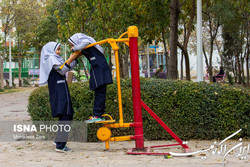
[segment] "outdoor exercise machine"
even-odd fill
[[[103,116],[109,117],[109,120],[103,121],[97,123],[101,123],[105,126],[98,129],[97,134],[98,139],[104,142],[107,150],[109,149],[109,141],[118,141],[135,140],[135,147],[127,152],[127,154],[136,154],[159,155],[169,155],[169,153],[163,153],[151,152],[152,148],[157,148],[173,146],[181,146],[185,152],[190,152],[189,147],[154,113],[141,99],[140,81],[139,70],[138,44],[138,28],[135,26],[128,27],[127,32],[123,33],[117,40],[112,38],[104,40],[88,45],[85,49],[93,46],[98,44],[100,45],[106,43],[110,44],[115,53],[116,74],[118,95],[119,115],[119,122],[115,124],[115,120],[108,114],[104,114]],[[130,123],[124,123],[123,118],[122,101],[121,94],[120,75],[118,53],[119,48],[116,42],[123,42],[129,46],[130,53],[131,71],[132,93],[133,104],[134,122]],[[161,145],[156,146],[144,147],[143,127],[142,114],[142,107],[171,135],[178,143],[177,144]],[[111,137],[112,135],[110,128],[128,128],[133,126],[135,134],[134,135],[126,136]],[[82,52],[80,51],[75,52],[75,57],[73,56],[65,62],[70,63]],[[129,38],[123,38],[126,34]]]

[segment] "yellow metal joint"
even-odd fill
[[[108,42],[111,46],[114,51],[120,50],[119,49],[119,48],[117,44],[113,38],[109,38],[111,39],[107,39]]]

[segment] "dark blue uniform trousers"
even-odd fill
[[[106,95],[106,91],[107,85],[105,84],[103,85],[102,85],[98,87],[95,90],[94,88],[95,93],[94,108],[93,107],[94,116],[101,117],[102,119],[102,115],[104,114],[104,111],[106,107],[105,108]]]
[[[65,146],[67,142],[68,138],[68,131],[67,133],[63,127],[61,131],[59,130],[58,129],[57,135],[55,141],[57,150],[58,149],[63,149]],[[59,115],[59,123],[57,123],[61,126],[70,125],[73,118],[73,116],[69,115],[61,114],[63,115]]]

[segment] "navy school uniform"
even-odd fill
[[[72,103],[69,92],[68,86],[67,84],[65,75],[63,76],[58,73],[53,67],[49,75],[48,82],[49,92],[51,109],[53,118],[54,117],[58,117],[60,115],[68,115],[73,116],[74,112],[72,105]]]
[[[90,79],[89,83],[90,87],[91,90],[95,90],[98,87],[105,84],[113,84],[111,71],[104,56],[99,50],[94,47],[90,47],[82,51],[82,53],[88,60],[91,65],[90,75]]]
[[[73,118],[74,111],[72,105],[72,103],[67,83],[65,75],[60,74],[56,69],[52,68],[52,69],[49,75],[48,82],[50,101],[51,109],[53,118],[54,117],[58,117],[59,119],[59,125],[63,125],[64,126],[70,124],[70,122]],[[56,145],[56,148],[60,149],[64,148],[67,142],[68,138],[68,133],[63,130],[62,131],[58,131],[57,134],[55,141]],[[69,65],[65,64],[64,70],[65,74],[71,67]]]
[[[100,117],[104,114],[106,97],[106,90],[107,84],[111,84],[113,83],[111,71],[104,56],[99,50],[94,47],[91,47],[86,49],[82,50],[82,54],[86,57],[91,65],[90,75],[90,79],[89,83],[90,89],[95,91],[94,111],[94,116]]]

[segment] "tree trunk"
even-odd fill
[[[0,65],[0,78],[1,80],[0,85],[0,89],[4,89],[4,80],[3,75],[4,77],[3,72],[3,65],[4,59],[2,58],[0,58],[1,59],[0,62],[1,60]],[[3,57],[4,57],[4,56],[3,55]]]
[[[19,87],[23,86],[22,85],[21,72],[22,66],[21,61],[22,63],[22,40],[20,40],[20,37],[19,32],[17,32],[18,40],[17,44],[18,42],[18,73]]]
[[[212,23],[211,18],[209,18],[209,22],[210,34],[211,41],[210,42],[210,50],[209,65],[209,69],[208,67],[209,74],[210,82],[213,82],[213,73],[212,69],[213,69],[212,63],[213,51],[214,41],[217,35],[218,30],[219,26],[219,22],[217,22],[216,27],[214,34],[213,33]],[[210,15],[209,17],[211,17]]]
[[[171,79],[176,79],[178,78],[177,65],[177,49],[178,31],[178,20],[180,11],[179,8],[179,0],[171,0],[170,9],[170,56],[168,62],[168,66],[167,77]]]
[[[183,80],[183,63],[184,55],[182,50],[181,59],[181,80]]]
[[[22,85],[21,73],[22,65],[22,46],[20,45],[23,45],[19,43],[21,41],[18,40],[18,74],[19,86],[20,88]]]
[[[110,53],[109,56],[109,67],[112,71],[112,55],[110,47],[108,50],[108,53]]]
[[[128,56],[126,45],[124,48],[125,51],[123,65],[123,71],[124,77],[129,77],[129,65],[128,60],[129,54]]]
[[[238,79],[238,73],[236,60],[235,59],[234,62],[234,73],[235,79],[235,83],[237,83]],[[234,58],[236,59],[236,57]]]
[[[241,56],[240,60],[241,62],[241,72],[242,76],[241,74],[242,78],[242,81],[244,84],[245,80],[244,67],[244,56]]]
[[[217,49],[218,52],[220,57],[220,64],[223,68],[224,66],[223,62],[224,63],[223,57],[221,52],[221,48],[217,42],[216,40],[215,42]]]
[[[247,41],[246,45],[247,49],[246,54],[246,68],[247,82],[247,86],[249,87],[250,86],[249,81],[249,28],[246,28]],[[248,13],[246,13],[246,20],[249,20],[248,19]],[[248,27],[249,22],[247,21],[247,24],[246,26]]]
[[[19,65],[18,70],[18,77],[19,83],[19,87],[22,87],[22,83],[21,74],[22,64],[22,60],[20,57],[18,60],[18,67]],[[22,55],[19,56],[22,57]]]
[[[119,68],[120,74],[120,78],[124,78],[123,69],[123,55],[121,54],[119,54],[118,58],[119,56]],[[117,69],[116,68],[116,70],[117,70]],[[117,74],[117,73],[116,72],[116,74]]]
[[[249,87],[250,86],[249,83],[249,56],[247,56],[246,59],[246,68],[247,72],[246,70],[247,76],[247,86]],[[248,53],[249,55],[249,50]]]
[[[190,73],[190,69],[189,56],[187,50],[183,47],[185,46],[182,46],[178,41],[177,44],[182,51],[182,53],[183,53],[185,58],[186,72],[186,80],[190,81],[191,79]]]
[[[84,59],[85,58],[81,57],[82,62],[85,75],[87,79],[88,81],[89,79],[89,78],[87,70],[84,63]]]
[[[209,76],[210,82],[213,82],[213,68],[212,63],[213,49],[213,40],[211,40],[210,47],[210,51],[209,62],[209,66],[208,70],[209,72]]]
[[[218,31],[219,26],[219,22],[217,19],[216,23],[214,22],[213,17],[213,12],[212,14],[211,9],[207,9],[209,13],[208,14],[208,22],[210,38],[210,45],[209,60],[208,65],[209,63],[208,70],[209,74],[209,78],[210,82],[213,82],[213,64],[212,64],[213,50],[214,42],[216,38]]]
[[[185,36],[184,43],[184,55],[185,59],[186,75],[186,80],[191,81],[190,70],[189,56],[188,53],[188,44],[192,29],[193,21],[195,16],[195,12],[196,6],[195,0],[193,0],[192,5],[192,10],[190,15],[190,19],[189,21],[187,31],[185,26],[185,33],[184,38]]]
[[[209,66],[209,65],[206,53],[204,45],[204,43],[202,44],[203,48],[203,53],[205,58],[205,62],[207,67],[207,71]]]
[[[3,71],[4,73],[3,65],[5,57],[7,53],[7,44],[6,40],[7,38],[7,34],[8,32],[6,27],[5,26],[4,33],[4,52],[3,56],[1,60],[1,67],[0,65],[1,69],[0,71],[1,73],[0,80],[1,78],[0,85],[0,89],[4,89],[4,76]]]
[[[190,66],[188,52],[185,53],[184,51],[185,62],[186,68],[186,80],[191,81],[190,70]]]
[[[224,62],[222,54],[219,54],[221,60],[220,64],[223,68],[224,66],[223,62]]]
[[[239,54],[237,54],[236,57],[237,62],[238,74],[238,84],[241,84],[242,82],[241,71],[241,67],[240,63]]]
[[[123,71],[124,77],[129,77],[129,68],[128,57],[129,57],[127,53],[126,55],[125,53],[124,58]]]
[[[165,35],[164,36],[165,33],[163,28],[162,33],[162,35],[164,47],[164,53],[165,51],[164,57],[165,55],[165,68],[167,72],[168,57],[168,54],[167,49]]]

